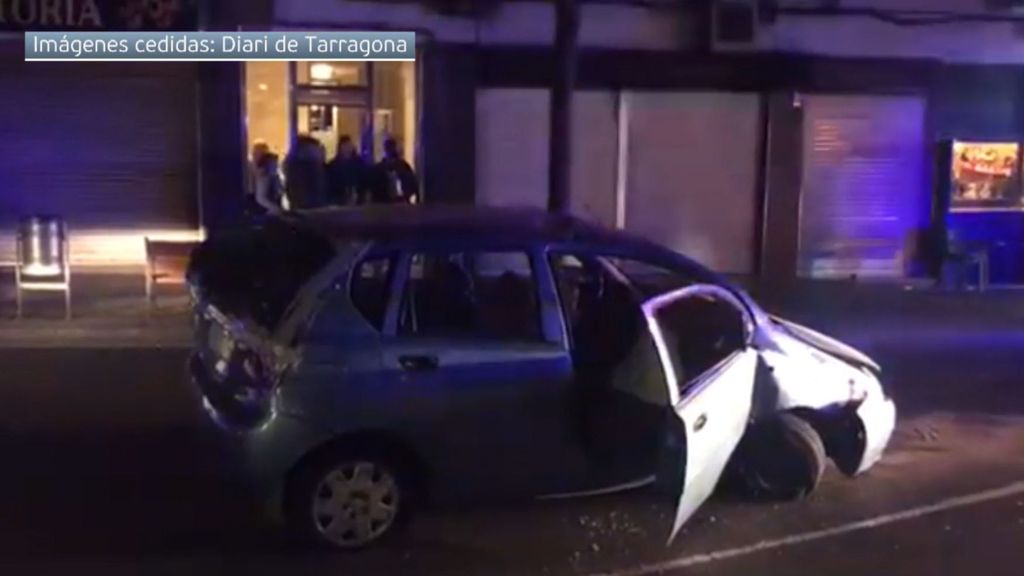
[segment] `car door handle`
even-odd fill
[[[707,422],[707,414],[701,414],[695,421],[693,426],[694,432],[698,432],[704,428]]]
[[[438,368],[438,360],[436,356],[420,355],[408,355],[406,356],[400,356],[398,360],[399,364],[404,371],[428,371]]]

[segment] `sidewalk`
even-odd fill
[[[145,298],[145,284],[141,269],[114,270],[78,273],[72,277],[72,320],[64,320],[63,295],[58,292],[29,292],[24,295],[23,317],[17,320],[14,275],[8,271],[0,275],[0,348],[187,348],[191,342],[190,321],[187,297],[181,285],[160,286],[158,290],[158,306],[150,310]]]

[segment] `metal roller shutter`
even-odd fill
[[[923,164],[925,155],[924,103],[922,99],[909,97],[815,96],[806,96],[803,102],[804,119],[803,181],[801,198],[799,274],[809,277],[899,277],[905,275],[906,250],[916,231],[927,223],[929,197],[924,182]]]
[[[548,178],[549,91],[537,89],[485,89],[476,92],[476,204],[488,206],[526,206],[545,207],[547,203]]]
[[[142,233],[198,229],[196,94],[196,65],[187,63],[25,63],[18,44],[16,51],[6,46],[0,52],[0,186],[0,225],[4,233],[4,260],[11,257],[11,232],[18,218],[35,212],[64,216],[72,231],[72,255],[77,261],[139,261]],[[135,234],[131,249],[118,254],[112,238]]]
[[[746,274],[753,272],[756,235],[758,149],[760,126],[759,96],[753,94],[689,93],[626,93],[628,123],[628,163],[625,193],[625,224],[627,228],[685,254],[720,272]]]
[[[487,89],[476,91],[476,202],[481,205],[546,207],[548,196],[548,173],[550,92],[542,89]],[[573,213],[609,226],[615,226],[617,130],[615,93],[600,91],[578,91],[574,93],[573,114],[572,174],[570,208]]]

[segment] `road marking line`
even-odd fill
[[[1000,499],[1024,493],[1024,480],[1002,487],[944,500],[937,503],[841,525],[831,528],[807,532],[770,540],[763,540],[751,545],[699,554],[684,557],[622,570],[596,574],[591,576],[642,576],[749,555],[767,550],[798,544],[878,527],[954,509]]]

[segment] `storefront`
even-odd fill
[[[900,278],[912,273],[917,240],[930,224],[931,195],[926,180],[926,100],[921,96],[832,95],[799,95],[797,104],[802,109],[803,129],[801,198],[799,212],[799,275],[813,278]]]
[[[245,126],[247,149],[251,150],[255,142],[265,142],[275,154],[284,157],[296,135],[307,134],[315,137],[324,145],[328,159],[334,157],[340,136],[349,136],[366,158],[375,161],[381,159],[383,143],[388,137],[399,141],[405,157],[415,168],[418,157],[418,70],[415,62],[246,62],[244,68]]]
[[[196,237],[200,228],[197,105],[198,65],[187,63],[24,63],[22,30],[51,28],[90,30],[195,29],[197,23],[194,3],[175,3],[176,9],[127,1],[25,1],[2,4],[7,11],[0,14],[0,29],[6,32],[0,40],[0,174],[0,260],[12,261],[14,252],[13,230],[19,218],[34,214],[54,214],[67,220],[71,234],[71,255],[73,264],[132,264],[143,262],[143,237]]]
[[[938,161],[942,169],[938,190],[940,210],[937,216],[945,231],[949,251],[955,258],[973,260],[975,269],[985,262],[984,271],[978,269],[967,271],[969,276],[977,278],[976,274],[985,274],[990,284],[1024,284],[1024,185],[1021,178],[1022,143],[1007,141],[954,140],[940,144]],[[954,271],[946,269],[947,276]]]
[[[574,213],[610,226],[628,229],[691,256],[725,273],[748,274],[755,272],[757,189],[761,126],[760,101],[758,94],[697,91],[644,91],[578,90],[574,99],[571,209]],[[546,206],[548,186],[549,90],[527,88],[489,88],[476,92],[476,203],[484,205],[519,205]]]
[[[936,226],[934,142],[958,123],[971,123],[963,103],[949,95],[963,72],[933,61],[886,61],[818,58],[795,55],[682,55],[668,51],[602,49],[582,49],[573,108],[571,209],[584,217],[640,233],[727,273],[773,277],[904,279],[929,275],[930,239]],[[247,63],[243,66],[245,147],[261,139],[283,154],[296,134],[309,133],[321,139],[330,156],[340,135],[349,135],[376,159],[384,137],[396,137],[422,177],[428,202],[546,206],[547,199],[551,54],[549,46],[442,44],[426,37],[416,64]],[[998,260],[1024,237],[1023,218],[989,248],[995,277],[1002,273]],[[995,207],[983,205],[954,207],[949,223],[980,222],[978,213],[993,214]],[[1017,215],[1018,206],[999,206],[1000,222]],[[1000,116],[997,123],[1014,131],[1016,119]],[[975,237],[985,225],[960,226]],[[976,185],[962,196],[987,194]],[[982,101],[1002,101],[989,93]]]

